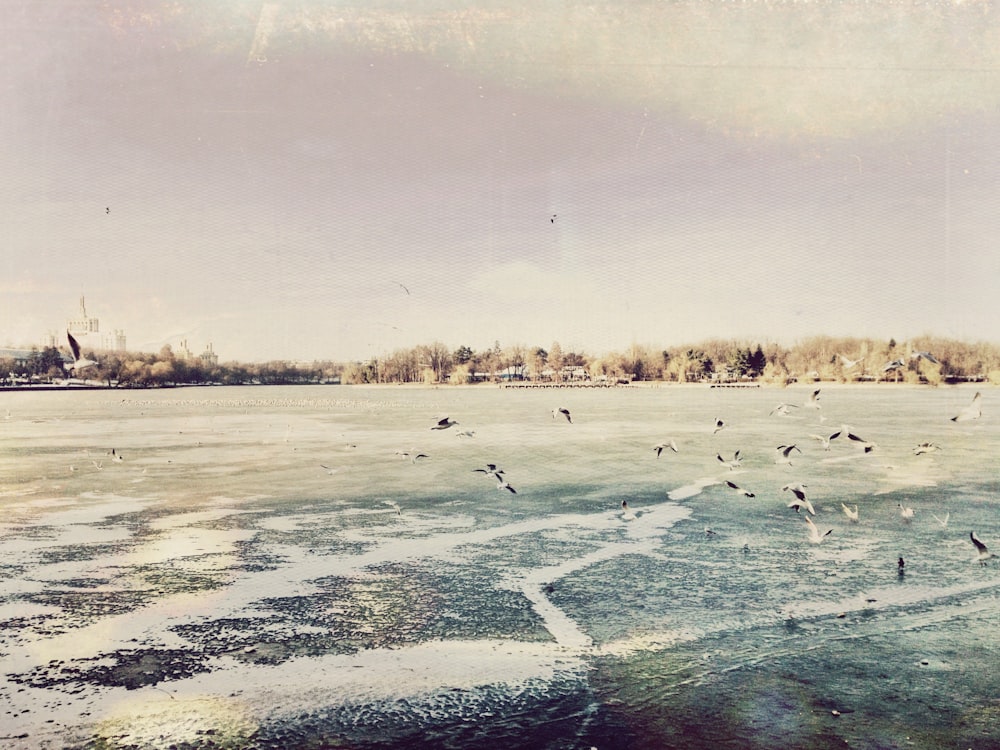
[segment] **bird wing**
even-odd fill
[[[69,344],[73,355],[74,360],[80,360],[80,347],[76,339],[72,335],[68,330],[67,335]]]
[[[985,544],[975,535],[975,532],[970,532],[970,539],[979,551],[984,553],[987,552],[987,548]]]

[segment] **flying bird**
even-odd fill
[[[899,358],[886,363],[883,367],[881,372],[886,373],[892,371],[896,371],[903,368],[906,364],[905,360]]]
[[[820,442],[824,450],[829,451],[831,448],[831,440],[839,436],[840,432],[834,434],[831,436],[824,436],[816,434],[810,434],[810,438],[814,439]]]
[[[786,505],[787,507],[794,508],[798,514],[801,509],[805,509],[809,514],[816,515],[815,510],[812,504],[807,498],[804,491],[806,486],[802,484],[787,484],[781,488],[784,491],[791,491],[795,499]]]
[[[445,417],[441,419],[433,426],[429,429],[436,430],[442,430],[447,429],[453,426],[458,424],[458,422],[449,418],[450,417]]]
[[[801,454],[801,450],[794,444],[789,445],[784,445],[778,446],[776,450],[781,454],[775,459],[775,463],[791,465],[792,464],[790,456],[793,450],[797,451]]]
[[[736,484],[731,481],[727,480],[725,483],[727,486],[743,496],[749,498],[754,498],[756,494],[750,492]]]
[[[877,447],[875,443],[867,440],[850,431],[850,428],[843,424],[841,430],[829,436],[829,440],[831,441],[842,436],[846,437],[849,441],[859,443],[865,453],[870,453]]]
[[[982,565],[986,565],[990,559],[998,557],[995,553],[990,553],[986,545],[977,537],[974,531],[970,531],[970,539],[975,546],[978,553],[977,560]]]
[[[896,504],[899,509],[901,518],[908,523],[912,520],[915,514],[913,508],[908,506],[903,506],[901,502]]]
[[[862,362],[863,362],[863,357],[856,360],[853,360],[846,357],[844,355],[838,354],[838,356],[844,369],[850,370]]]
[[[822,408],[819,402],[819,395],[821,389],[815,389],[809,396],[806,400],[803,405],[808,408],[818,409]]]
[[[328,475],[333,475],[337,473],[341,469],[337,468],[330,467],[324,464],[320,464],[321,468],[322,468],[326,471]]]
[[[741,450],[736,450],[732,460],[727,460],[722,457],[721,454],[717,454],[717,460],[731,470],[735,470],[741,466]]]
[[[940,450],[940,446],[935,443],[929,442],[923,442],[913,448],[914,455],[919,455],[936,451],[936,450]]]
[[[491,476],[498,480],[504,474],[504,470],[494,463],[489,463],[483,468],[476,468],[471,471],[478,473],[483,473],[488,476]]]
[[[416,464],[418,460],[429,458],[428,454],[422,453],[415,453],[411,451],[396,451],[396,454],[405,459],[406,458],[410,459],[411,463]]]
[[[97,362],[81,356],[79,343],[77,341],[69,331],[67,331],[67,337],[74,361],[70,364],[66,366],[67,369],[75,371],[83,369],[87,367],[94,366],[98,364]]]
[[[853,509],[848,506],[842,502],[841,504],[843,511],[851,523],[857,523],[859,520],[859,515],[858,506],[854,504]]]
[[[805,498],[805,493],[806,485],[799,483],[792,484],[790,483],[781,487],[782,491],[791,491],[796,498],[801,500]]]
[[[622,512],[622,520],[635,520],[636,515],[630,508],[628,504],[627,500],[623,500],[621,504]]]
[[[937,521],[942,528],[947,528],[950,516],[950,512],[946,513],[944,519],[939,518],[935,514],[931,514],[933,518]]]
[[[675,453],[679,451],[677,444],[673,439],[658,443],[651,449],[655,451],[658,459],[663,451],[668,448]]]
[[[513,494],[517,494],[516,490],[507,482],[507,480],[497,475],[497,489],[500,491],[506,490]]]
[[[774,414],[785,415],[790,415],[790,408],[799,408],[797,404],[780,403],[769,412],[769,416],[773,416]]]
[[[808,528],[808,538],[811,543],[818,544],[822,542],[824,538],[832,532],[832,528],[821,534],[818,529],[808,516],[804,518]]]
[[[981,393],[977,391],[974,396],[970,405],[965,408],[957,415],[950,419],[954,422],[961,422],[975,420],[981,418],[981,402],[982,398]]]
[[[564,416],[567,422],[572,423],[571,415],[569,410],[563,407],[559,407],[552,410],[552,414],[553,420],[558,414]]]
[[[715,434],[727,426],[725,422],[720,418],[716,418],[713,430],[713,434]]]
[[[936,359],[931,353],[924,351],[911,351],[909,356],[911,360],[924,359],[934,364],[940,364],[939,360]]]
[[[802,497],[798,497],[786,505],[787,507],[796,509],[795,510],[798,514],[803,507],[809,514],[814,515],[816,514],[813,506],[809,500],[803,495]]]

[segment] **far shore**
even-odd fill
[[[978,389],[993,387],[993,383],[988,381],[944,383],[939,384],[880,381],[847,382],[835,381],[803,381],[785,384],[769,382],[747,382],[733,383],[654,381],[635,381],[625,384],[603,386],[572,382],[519,385],[506,383],[472,383],[464,384],[442,383],[386,383],[340,384],[336,383],[242,384],[225,385],[219,384],[183,384],[143,387],[124,387],[93,383],[68,385],[44,384],[0,386],[0,392],[57,392],[107,390],[122,392],[141,392],[179,388],[280,387],[334,387],[384,389],[480,389],[496,388],[514,390],[611,390],[637,388],[701,389],[716,388],[721,390],[760,389],[781,390],[800,387],[819,389],[859,388],[932,389],[941,387]]]

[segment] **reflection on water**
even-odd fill
[[[5,747],[288,747],[293,746],[623,748],[702,747],[983,747],[1000,745],[1000,679],[983,664],[1000,663],[996,638],[1000,565],[977,565],[969,531],[1000,549],[996,478],[990,468],[999,437],[986,390],[982,419],[959,424],[949,419],[970,398],[967,390],[879,387],[824,388],[822,409],[773,415],[774,403],[806,394],[679,387],[562,392],[484,389],[220,388],[150,392],[2,393],[10,417],[0,428],[0,650],[4,656]],[[788,507],[792,483],[804,484],[825,540],[810,544],[803,515]],[[847,426],[877,448],[811,438]],[[498,463],[516,495],[473,469]],[[445,414],[475,435],[430,429]],[[790,463],[778,460],[777,446],[795,443]],[[571,409],[573,422],[551,418],[556,405]],[[731,469],[717,460],[739,450],[742,461]],[[679,449],[658,454],[652,446],[672,438]],[[916,456],[914,446],[933,441],[942,449]],[[859,508],[856,524],[843,513],[842,503]],[[899,504],[915,509],[912,520],[900,517]],[[734,493],[727,479],[754,495]]]

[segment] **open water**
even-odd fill
[[[982,418],[954,423],[975,389],[823,385],[818,410],[803,406],[812,388],[711,389],[705,386],[585,390],[397,387],[195,388],[154,391],[18,392],[0,394],[0,744],[6,748],[601,748],[1000,748],[1000,559],[979,565],[969,531],[1000,553],[1000,487],[995,466],[1000,439],[992,389],[984,388]],[[823,541],[810,543],[803,512],[789,508],[791,483],[804,483]],[[515,495],[475,469],[498,463]],[[819,442],[845,425],[875,448],[844,438]],[[680,451],[657,455],[652,446],[671,437]],[[778,463],[777,445],[790,445],[791,464]],[[447,430],[430,429],[444,415],[459,422]],[[914,446],[933,441],[940,449],[915,456]],[[858,508],[858,522],[848,520],[840,504]],[[792,404],[788,415],[770,413],[780,401]],[[740,467],[722,464],[740,450]]]

